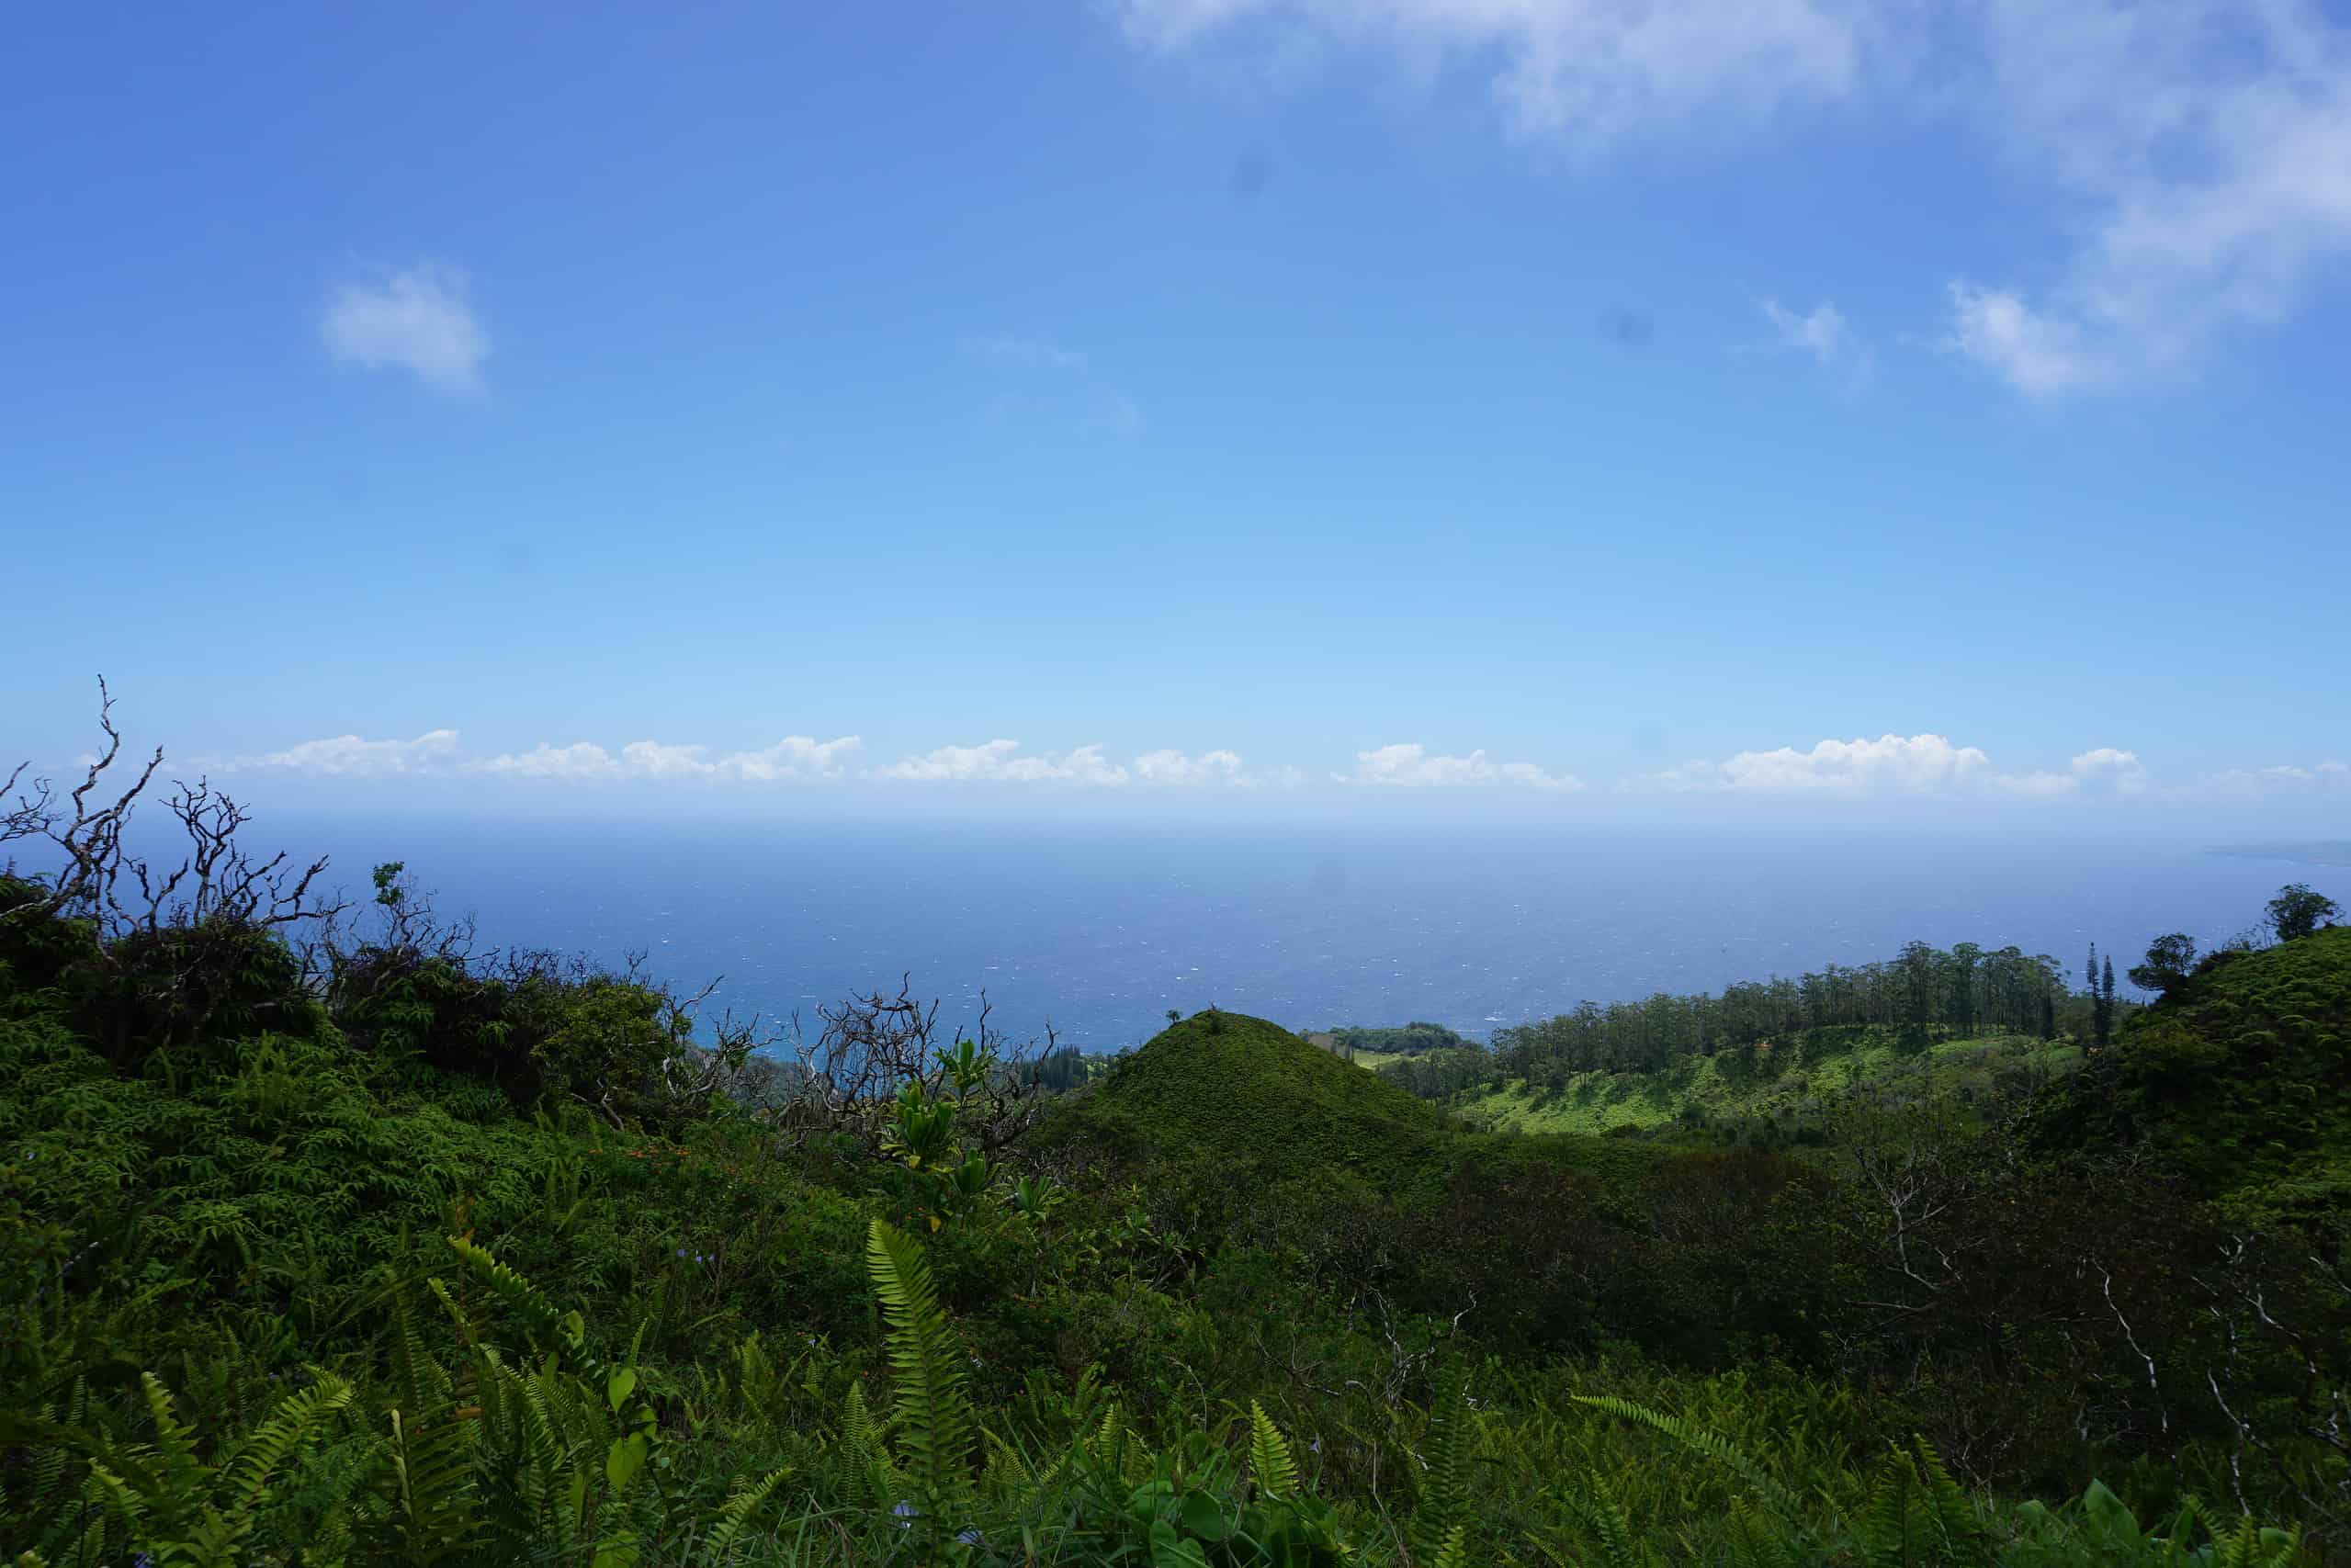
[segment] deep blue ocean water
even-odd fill
[[[2021,946],[2076,970],[2093,940],[2127,967],[2153,935],[2178,928],[2210,942],[2250,927],[2281,882],[2304,880],[2351,907],[2351,868],[2210,854],[2203,844],[1872,836],[1611,836],[979,825],[726,824],[610,827],[486,821],[293,822],[277,819],[272,838],[333,854],[336,880],[359,894],[373,862],[399,857],[447,912],[473,911],[486,942],[558,948],[609,962],[640,949],[658,976],[690,987],[723,976],[719,998],[739,1011],[784,1016],[856,988],[895,987],[902,973],[951,1020],[969,1021],[984,987],[999,1027],[1023,1037],[1053,1025],[1065,1043],[1107,1052],[1147,1039],[1168,1010],[1217,1005],[1301,1027],[1430,1020],[1475,1033],[1573,1007],[1890,956],[1907,940]]]

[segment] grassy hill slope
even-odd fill
[[[2181,988],[2131,1021],[2118,1043],[2078,1075],[2044,1124],[2044,1137],[2060,1148],[2104,1143],[2151,1146],[2186,1175],[2197,1191],[2251,1220],[2292,1217],[2341,1226],[2351,1211],[2351,928],[2334,928],[2259,952],[2216,953]]]
[[[1516,1133],[1595,1135],[1765,1122],[1791,1134],[1818,1122],[1845,1093],[1859,1085],[1900,1100],[1950,1093],[1965,1100],[1987,1095],[2006,1082],[2040,1080],[2072,1071],[2083,1059],[2078,1047],[2028,1036],[1998,1035],[1905,1046],[1892,1032],[1837,1029],[1799,1032],[1765,1052],[1733,1051],[1685,1058],[1664,1071],[1577,1074],[1558,1094],[1542,1095],[1517,1082],[1465,1097],[1452,1108],[1472,1123]]]

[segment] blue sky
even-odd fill
[[[2345,343],[2351,341],[2351,23],[2322,7],[1678,0],[1134,0],[1076,6],[635,8],[565,17],[521,6],[29,12],[1,97],[1,487],[19,655],[0,671],[0,750],[62,767],[88,745],[95,671],[109,676],[132,739],[288,799],[565,808],[630,793],[778,811],[880,798],[956,811],[1007,798],[1324,810],[1371,798],[1594,818],[1802,805],[2031,816],[2097,804],[2326,826],[2351,807]]]

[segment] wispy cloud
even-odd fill
[[[965,353],[990,365],[1000,388],[992,405],[1000,411],[1025,410],[1068,422],[1080,430],[1130,440],[1141,434],[1146,423],[1141,407],[1135,399],[1097,374],[1087,353],[1045,339],[1009,333],[992,333],[966,337],[961,344]]]
[[[1395,51],[1413,74],[1426,76],[1462,61],[1492,71],[1490,91],[1515,130],[1595,142],[1661,119],[1685,120],[1704,113],[1767,109],[1785,99],[1840,97],[1854,85],[1874,26],[1865,8],[1838,0],[1679,0],[1678,5],[1626,0],[1123,0],[1119,9],[1130,38],[1149,50],[1176,51],[1255,28],[1270,51],[1290,49],[1300,32],[1344,45],[1368,42]]]
[[[2232,769],[2204,777],[2196,787],[2198,793],[2239,799],[2305,796],[2320,795],[2351,796],[2351,763],[2331,760],[2311,766],[2276,765],[2254,769]]]
[[[1046,341],[1011,334],[998,333],[966,338],[965,346],[968,351],[1000,363],[1025,367],[1068,370],[1083,370],[1089,362],[1083,352],[1068,349]]]
[[[480,367],[489,352],[489,340],[468,302],[464,277],[447,268],[419,265],[375,283],[345,285],[330,299],[321,321],[323,345],[336,361],[371,368],[404,368],[440,390],[475,392],[481,387]]]
[[[2217,337],[2289,316],[2317,276],[2351,257],[2351,25],[2315,0],[2225,0],[2158,6],[2140,0],[1963,0],[1948,6],[1897,0],[1119,0],[1117,13],[1136,45],[1156,54],[1223,47],[1282,57],[1303,37],[1337,49],[1376,45],[1423,81],[1449,73],[1483,75],[1509,130],[1595,152],[1629,132],[1661,134],[1822,103],[1935,127],[1996,149],[2045,193],[2051,209],[2001,226],[2005,253],[2046,218],[2061,251],[2036,276],[1984,278],[1981,258],[1962,255],[1917,284],[1920,311],[1939,317],[1930,340],[2021,393],[2040,398],[2118,388],[2179,374]],[[1814,313],[1774,321],[1796,345],[1825,355],[1843,318]]]
[[[1981,0],[1977,42],[1988,71],[1983,118],[2019,164],[2043,175],[2072,203],[2081,245],[2035,304],[2019,290],[1952,288],[1952,341],[2021,391],[2044,395],[2121,383],[2178,369],[2210,339],[2233,328],[2276,321],[2293,310],[2318,270],[2351,253],[2351,32],[2307,0],[2262,0],[2258,4],[2153,6],[2099,0],[2051,6],[2034,0]]]
[[[1482,749],[1462,755],[1434,754],[1421,743],[1396,743],[1357,753],[1352,772],[1330,775],[1342,784],[1393,788],[1455,788],[1468,786],[1512,786],[1560,793],[1578,792],[1586,786],[1573,774],[1552,773],[1527,761],[1493,762]]]
[[[2079,322],[2049,317],[2034,310],[2013,292],[1978,288],[1962,280],[1950,284],[1950,326],[1942,346],[1980,365],[2019,391],[2037,397],[2085,389],[2109,379],[2113,371],[2090,349]]]
[[[1767,297],[1758,305],[1775,335],[1773,348],[1807,355],[1825,369],[1834,371],[1855,387],[1869,379],[1875,359],[1872,349],[1832,302],[1823,300],[1808,312],[1801,314]]]

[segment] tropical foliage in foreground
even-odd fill
[[[1054,1102],[988,1040],[933,1041],[921,1008],[880,995],[831,1015],[829,1043],[781,1073],[695,1043],[689,998],[533,955],[475,956],[385,867],[365,931],[297,946],[303,889],[214,854],[229,888],[131,903],[141,881],[0,882],[0,1545],[50,1564],[916,1562],[1231,1563],[2277,1563],[2351,1556],[2351,1294],[2342,1266],[2351,931],[2317,928],[2269,950],[2206,961],[2073,1077],[1977,1096],[1847,1094],[1817,1140],[1795,1150],[1487,1134],[1261,1020],[1198,1013]]]

